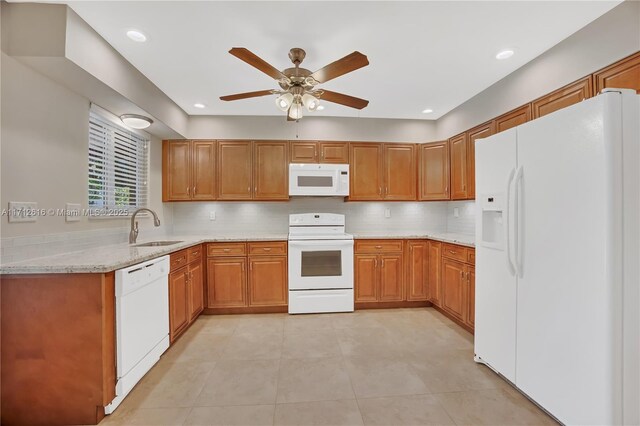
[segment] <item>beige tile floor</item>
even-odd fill
[[[474,363],[472,336],[431,308],[371,310],[345,314],[290,316],[285,314],[202,316],[142,380],[113,415],[105,418],[101,425],[378,425],[514,425],[555,424],[550,418],[486,367]]]

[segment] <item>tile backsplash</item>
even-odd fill
[[[475,201],[452,201],[447,203],[447,213],[446,222],[447,232],[466,234],[471,235],[475,234]],[[457,209],[458,216],[455,215]]]

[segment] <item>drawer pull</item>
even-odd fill
[[[383,247],[380,245],[376,245],[375,247],[376,249],[380,249]]]
[[[225,252],[229,252],[232,250],[228,248],[226,248],[222,250]]]
[[[195,256],[199,254],[199,251],[196,251],[191,254],[194,256]]]
[[[457,254],[457,251],[451,250],[447,250],[452,254]]]
[[[271,248],[263,248],[264,251],[270,251],[273,249]]]

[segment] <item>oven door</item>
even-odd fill
[[[354,285],[353,264],[353,240],[306,240],[304,241],[289,241],[288,245],[289,290],[332,289],[352,289]]]

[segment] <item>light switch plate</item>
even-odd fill
[[[216,220],[216,212],[214,211],[210,211],[209,216],[209,220],[214,221]]]
[[[391,212],[390,208],[385,208],[385,213],[384,211],[385,217],[386,218],[390,218],[391,216]]]
[[[10,223],[23,222],[37,222],[37,202],[9,202],[9,211],[8,220]]]
[[[80,212],[81,206],[80,204],[70,203],[66,203],[65,208],[65,221],[68,222],[76,222],[80,221]]]
[[[458,207],[454,207],[453,212],[453,216],[457,218],[459,217],[459,209]]]

